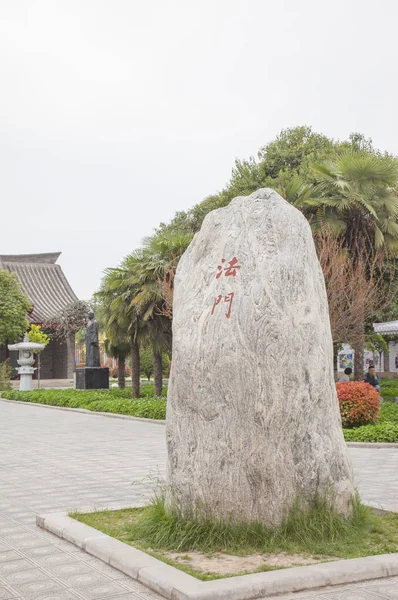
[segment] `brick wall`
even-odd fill
[[[45,349],[41,352],[41,379],[65,379],[70,378],[70,373],[68,376],[68,360],[67,347],[66,343],[53,340],[52,339]]]

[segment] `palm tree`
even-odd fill
[[[118,363],[118,384],[121,389],[125,389],[125,362],[130,350],[130,346],[128,342],[127,327],[125,323],[122,327],[112,311],[112,303],[117,295],[117,291],[110,285],[113,280],[113,273],[107,273],[102,280],[100,289],[95,295],[95,300],[98,304],[97,313],[99,321],[104,327],[107,338],[105,340],[105,348],[107,355],[117,359]]]
[[[100,290],[96,295],[102,307],[106,332],[113,345],[118,346],[129,335],[131,351],[133,396],[139,395],[140,381],[140,346],[150,343],[153,351],[155,393],[161,396],[163,380],[162,370],[162,353],[171,351],[171,324],[170,299],[166,298],[165,288],[172,289],[174,274],[179,260],[192,238],[192,234],[185,234],[167,232],[147,239],[143,248],[134,252],[125,258],[119,268],[107,269]]]
[[[162,392],[163,382],[162,353],[171,349],[171,321],[161,314],[164,301],[160,279],[162,265],[148,251],[140,250],[130,255],[128,281],[135,288],[136,292],[133,302],[137,312],[147,326],[146,333],[146,338],[152,348],[153,356],[153,365],[155,389],[155,394],[160,396]]]
[[[395,158],[362,152],[351,152],[338,156],[334,163],[320,164],[314,165],[317,181],[309,196],[301,202],[305,212],[312,216],[311,222],[315,234],[319,231],[327,229],[339,237],[343,237],[345,246],[349,251],[354,261],[364,250],[372,252],[382,251],[394,256],[398,255],[398,162]]]
[[[140,397],[140,357],[139,353],[140,341],[145,338],[147,326],[140,315],[134,302],[138,289],[131,280],[131,272],[134,261],[130,255],[122,261],[121,267],[106,269],[100,290],[96,296],[101,303],[105,316],[106,314],[105,326],[108,336],[116,345],[129,339],[132,371],[132,397]]]
[[[157,313],[168,316],[171,320],[172,314],[172,300],[174,276],[177,268],[178,262],[192,240],[194,234],[189,234],[178,232],[166,232],[144,239],[144,248],[141,252],[141,261],[140,272],[138,282],[141,287],[141,293],[137,296],[136,301],[137,305],[142,309],[147,306],[151,314],[155,308]]]
[[[144,248],[131,255],[131,263],[130,282],[135,285],[138,291],[134,299],[134,303],[141,317],[148,325],[148,339],[152,347],[153,353],[154,378],[156,395],[161,395],[163,383],[163,373],[162,356],[163,352],[170,352],[172,343],[170,298],[166,297],[167,292],[172,288],[175,271],[180,258],[192,239],[192,234],[168,233],[146,239]]]

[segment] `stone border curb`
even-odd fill
[[[141,422],[145,422],[162,425],[166,425],[164,420],[158,420],[147,418],[135,417],[135,416],[104,412],[92,411],[86,409],[82,409],[65,407],[54,406],[45,404],[5,399],[0,396],[0,401],[3,402],[18,404],[23,405],[29,405],[38,407],[42,407],[50,409],[66,411],[79,413],[91,415],[102,416],[119,419],[127,420],[131,420]]]
[[[342,560],[314,565],[246,575],[211,581],[203,582],[143,552],[73,519],[63,513],[37,516],[36,525],[70,542],[162,595],[169,600],[246,600],[252,600],[264,597],[315,589],[329,586],[354,583],[398,575],[398,553],[381,555],[355,559]]]
[[[4,402],[35,406],[58,410],[68,411],[92,415],[98,415],[112,418],[152,423],[162,425],[166,424],[166,420],[158,420],[114,413],[92,411],[85,409],[53,406],[39,403],[27,402],[6,399],[2,398],[0,393],[0,401]],[[398,448],[398,443],[385,443],[353,442],[346,442],[346,445],[350,447],[373,448]]]
[[[347,447],[369,448],[398,448],[398,443],[393,443],[373,442],[375,443],[367,442],[346,442]]]

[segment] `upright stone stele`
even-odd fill
[[[75,385],[76,389],[109,389],[109,368],[105,367],[101,367],[100,362],[99,341],[98,334],[99,328],[93,312],[89,310],[86,328],[86,367],[76,369],[76,381]]]
[[[31,391],[33,388],[32,380],[34,372],[37,369],[33,367],[35,360],[34,355],[34,351],[40,351],[44,349],[46,345],[28,341],[30,340],[27,333],[25,333],[23,341],[12,345],[8,345],[8,349],[11,351],[19,351],[19,357],[17,360],[19,366],[17,370],[20,377],[20,382],[19,391]]]
[[[262,189],[249,196],[235,198],[230,205],[207,215],[200,230],[181,259],[176,273],[173,314],[173,352],[167,411],[167,445],[168,449],[167,502],[183,516],[210,517],[224,521],[260,521],[271,526],[279,525],[297,502],[304,509],[312,506],[316,498],[324,498],[341,514],[350,514],[354,494],[353,475],[343,436],[333,373],[333,351],[324,278],[317,258],[309,224],[301,213],[271,189]]]

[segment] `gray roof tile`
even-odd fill
[[[29,321],[36,324],[41,324],[54,317],[67,305],[78,300],[66,278],[60,266],[56,262],[61,253],[54,253],[23,255],[0,255],[0,267],[15,273],[24,291],[32,303],[33,310],[28,316]]]

